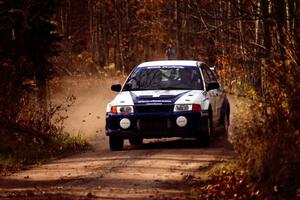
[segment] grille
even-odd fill
[[[136,106],[136,111],[139,113],[149,113],[166,112],[170,112],[173,108],[173,106],[171,105],[154,105],[156,106],[150,105],[152,106],[149,105],[145,106]]]
[[[171,127],[170,122],[167,118],[148,118],[146,119],[142,119],[138,120],[137,125],[138,130],[147,131],[164,130],[166,130]]]

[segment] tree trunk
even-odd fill
[[[240,13],[238,24],[239,30],[239,48],[241,59],[241,65],[243,65],[244,61],[244,30],[242,18],[243,13],[242,12],[238,12]],[[241,3],[241,0],[238,0],[238,6],[240,10],[243,10]]]
[[[298,1],[296,1],[296,5],[294,9],[295,11],[295,24],[294,33],[296,48],[295,47],[296,51],[296,59],[298,66],[299,69],[300,67],[300,36],[299,38],[300,34],[300,2]]]
[[[41,55],[38,55],[34,61],[35,68],[35,72],[37,87],[38,91],[37,92],[37,97],[39,108],[43,111],[41,112],[46,113],[48,109],[47,94],[47,89],[46,68],[47,64],[46,62],[42,62],[38,57]],[[46,120],[45,118],[44,120]]]
[[[286,11],[285,6],[286,8],[284,0],[276,0],[276,3],[274,3],[275,9],[275,16],[277,27],[277,31],[278,43],[279,41],[278,47],[280,55],[280,58],[283,63],[283,67],[286,59],[285,46],[285,36],[284,29],[286,20],[286,16],[285,11]]]
[[[181,59],[181,44],[182,46],[181,41],[181,2],[180,0],[176,0],[175,3],[175,12],[176,28],[176,57],[177,59]]]
[[[44,112],[42,113],[46,113],[48,109],[48,104],[47,97],[48,99],[47,93],[48,95],[47,88],[47,82],[45,78],[42,78],[37,80],[37,87],[38,89],[37,98],[39,106],[39,108]]]
[[[89,42],[90,40],[89,45],[90,49],[89,50],[91,53],[92,58],[95,58],[95,49],[94,32],[94,0],[88,0],[88,6],[89,12],[88,10],[89,18],[89,35],[90,33]]]
[[[260,80],[258,83],[260,82],[260,91],[263,95],[266,87],[265,85],[266,79],[267,78],[265,66],[267,66],[269,61],[270,56],[271,44],[270,25],[269,3],[269,0],[261,0],[261,9],[263,28],[263,39],[264,49],[265,47],[263,54],[263,62],[261,63],[260,74]]]
[[[287,2],[286,9],[287,17],[286,21],[288,30],[289,33],[293,34],[295,26],[295,0],[286,0]]]

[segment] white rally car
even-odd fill
[[[106,133],[109,138],[110,150],[123,150],[124,139],[129,139],[130,144],[134,145],[141,144],[144,138],[152,138],[175,137],[196,138],[200,144],[207,146],[208,145],[216,127],[221,127],[224,132],[227,133],[229,124],[230,106],[227,98],[215,75],[205,63],[197,61],[171,60],[165,61],[156,61],[143,63],[133,69],[122,87],[120,84],[112,85],[111,89],[120,93],[107,105],[106,116]]]

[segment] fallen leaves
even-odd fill
[[[259,199],[261,193],[258,191],[253,192],[252,189],[245,179],[245,173],[241,171],[229,170],[223,169],[219,171],[213,172],[210,176],[211,180],[201,182],[193,191],[197,196],[198,198],[203,199],[237,199],[241,200],[254,199]]]

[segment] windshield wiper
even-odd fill
[[[166,87],[161,87],[158,89],[165,90],[192,90],[189,88],[185,88],[175,87],[170,86]]]
[[[142,88],[124,88],[123,91],[139,91],[148,90],[150,89]]]

